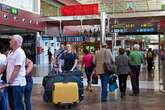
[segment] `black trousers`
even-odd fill
[[[149,73],[151,73],[151,72],[153,65],[153,58],[148,58],[147,61],[147,65],[148,63],[147,68]]]
[[[128,74],[120,74],[119,76],[118,74],[119,81],[119,85],[120,93],[124,93],[125,95],[127,84],[127,78]]]
[[[130,66],[132,72],[131,77],[131,82],[132,86],[133,94],[139,94],[139,79],[140,69],[140,65],[135,65],[137,66]]]

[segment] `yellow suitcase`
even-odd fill
[[[71,104],[78,103],[79,101],[78,85],[78,84],[74,82],[63,83],[59,82],[61,83],[57,82],[59,83],[54,83],[54,85],[52,95],[53,103],[56,104]]]

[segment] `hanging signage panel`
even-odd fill
[[[61,9],[61,15],[64,16],[70,16],[85,15],[93,15],[97,14],[98,16],[98,4],[89,4],[87,5],[78,5],[66,6],[62,6]]]
[[[111,28],[111,32],[122,33],[127,33],[125,32],[131,33],[132,32],[139,33],[143,32],[141,33],[146,32],[157,32],[157,23],[149,23],[145,22],[147,23],[132,23],[124,24],[126,23],[116,25],[112,25]]]
[[[82,36],[64,36],[62,37],[57,37],[57,42],[83,42],[84,41],[84,37]]]

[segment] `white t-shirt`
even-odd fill
[[[0,70],[5,64],[6,60],[6,56],[5,55],[0,53]],[[0,82],[2,82],[1,77],[2,77],[2,73],[0,76]]]
[[[14,80],[12,84],[14,86],[24,86],[26,85],[26,81],[25,77],[26,73],[25,66],[26,57],[24,52],[22,48],[21,50],[20,46],[19,48],[14,51],[16,52],[12,52],[8,55],[6,65],[7,63],[7,82],[8,82],[13,72],[15,66],[17,65],[21,66],[20,69],[20,70],[17,76]]]

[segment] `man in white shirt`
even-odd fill
[[[7,93],[6,88],[1,88],[0,91],[0,110],[8,110],[8,102],[7,99],[8,101],[7,97]],[[3,65],[5,65],[6,60],[6,56],[5,55],[0,53],[0,71],[3,67]],[[3,86],[4,82],[1,78],[2,78],[2,74],[4,74],[0,72],[0,86]]]
[[[24,51],[21,47],[23,40],[23,38],[19,35],[13,35],[12,37],[11,35],[10,45],[10,49],[11,47],[12,51],[7,57],[6,63],[7,71],[6,69],[7,75],[6,73],[7,79],[7,83],[10,84],[9,91],[8,90],[9,99],[9,103],[11,110],[23,110],[24,108],[23,99],[23,95],[26,83],[25,75],[26,75],[25,65],[26,57]]]

